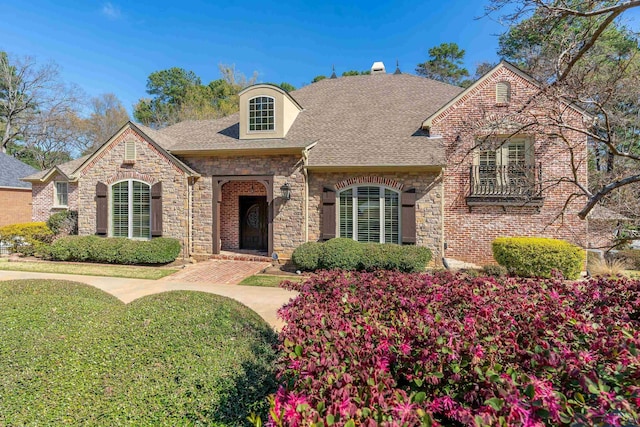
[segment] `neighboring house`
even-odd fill
[[[557,217],[574,188],[567,184],[542,189],[541,174],[549,178],[571,175],[568,155],[537,126],[517,133],[503,119],[517,114],[522,103],[539,88],[532,79],[504,61],[467,90],[417,76],[373,70],[371,75],[326,79],[289,93],[269,84],[257,84],[240,92],[240,112],[218,120],[182,122],[158,131],[129,122],[92,155],[26,178],[34,187],[34,218],[41,220],[66,202],[67,208],[79,210],[79,234],[139,238],[169,236],[182,240],[185,255],[205,258],[222,251],[253,250],[288,258],[296,247],[307,241],[320,241],[339,236],[364,241],[428,246],[437,260],[444,256],[479,263],[492,262],[490,241],[497,236],[534,235],[564,238],[583,245],[587,240],[587,223],[578,219],[574,209],[568,209],[560,222]],[[577,174],[586,185],[586,138],[575,131],[564,135],[572,142],[574,153],[584,153],[584,164],[578,163]],[[490,134],[507,141],[499,146],[473,150],[477,140]],[[579,110],[563,105],[564,112],[582,126],[583,115]],[[520,124],[530,118],[516,117]]]
[[[30,222],[32,214],[32,197],[31,184],[20,179],[35,172],[37,170],[7,154],[0,152],[0,226],[18,223]]]

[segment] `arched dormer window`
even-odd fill
[[[501,81],[496,84],[496,104],[506,104],[510,102],[511,94],[511,87],[510,83],[505,81]]]
[[[135,180],[127,180],[114,183],[111,187],[111,235],[114,237],[121,237],[145,239],[151,238],[151,189],[149,185],[143,182]]]
[[[399,244],[401,236],[400,231],[400,195],[397,191],[384,186],[376,186],[367,185],[363,186],[355,186],[344,189],[338,193],[338,233],[339,237],[351,238],[360,242],[393,243]]]
[[[249,122],[248,131],[273,131],[275,128],[275,98],[268,96],[257,96],[249,100],[249,111],[248,118]]]

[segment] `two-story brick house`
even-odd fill
[[[467,90],[417,76],[373,70],[371,75],[325,79],[290,93],[269,84],[252,85],[240,93],[240,112],[219,120],[185,121],[158,131],[130,122],[91,155],[26,178],[34,187],[34,220],[44,220],[66,191],[67,208],[79,210],[79,233],[140,238],[167,236],[181,239],[186,256],[207,257],[221,251],[254,250],[288,258],[295,248],[306,241],[324,240],[338,236],[360,241],[423,245],[432,249],[437,260],[444,256],[479,263],[491,262],[490,241],[500,235],[535,235],[564,238],[583,245],[587,239],[587,227],[565,203],[574,190],[568,185],[543,186],[542,176],[551,180],[572,174],[571,161],[559,138],[548,138],[550,133],[541,120],[531,126],[537,112],[519,113],[539,89],[534,80],[504,61]],[[571,142],[580,181],[586,184],[586,138],[577,132],[568,132],[560,139]],[[563,114],[582,127],[583,113],[561,102]],[[539,110],[558,107],[541,104]]]

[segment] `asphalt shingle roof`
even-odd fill
[[[206,150],[280,148],[304,148],[313,143],[317,143],[309,152],[309,166],[390,166],[441,165],[445,163],[443,146],[439,140],[426,138],[420,127],[423,120],[460,93],[463,89],[436,81],[411,75],[379,74],[328,79],[306,86],[290,94],[303,108],[285,138],[279,139],[239,140],[239,114],[234,114],[218,120],[185,121],[158,131],[169,139],[157,142],[170,151],[179,152]]]
[[[24,188],[29,189],[31,188],[31,184],[20,180],[20,179],[37,171],[36,169],[20,161],[9,155],[0,152],[0,187]]]

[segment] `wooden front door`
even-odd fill
[[[267,209],[268,205],[266,196],[240,196],[239,201],[240,227],[240,249],[267,251],[268,242],[268,213]]]

